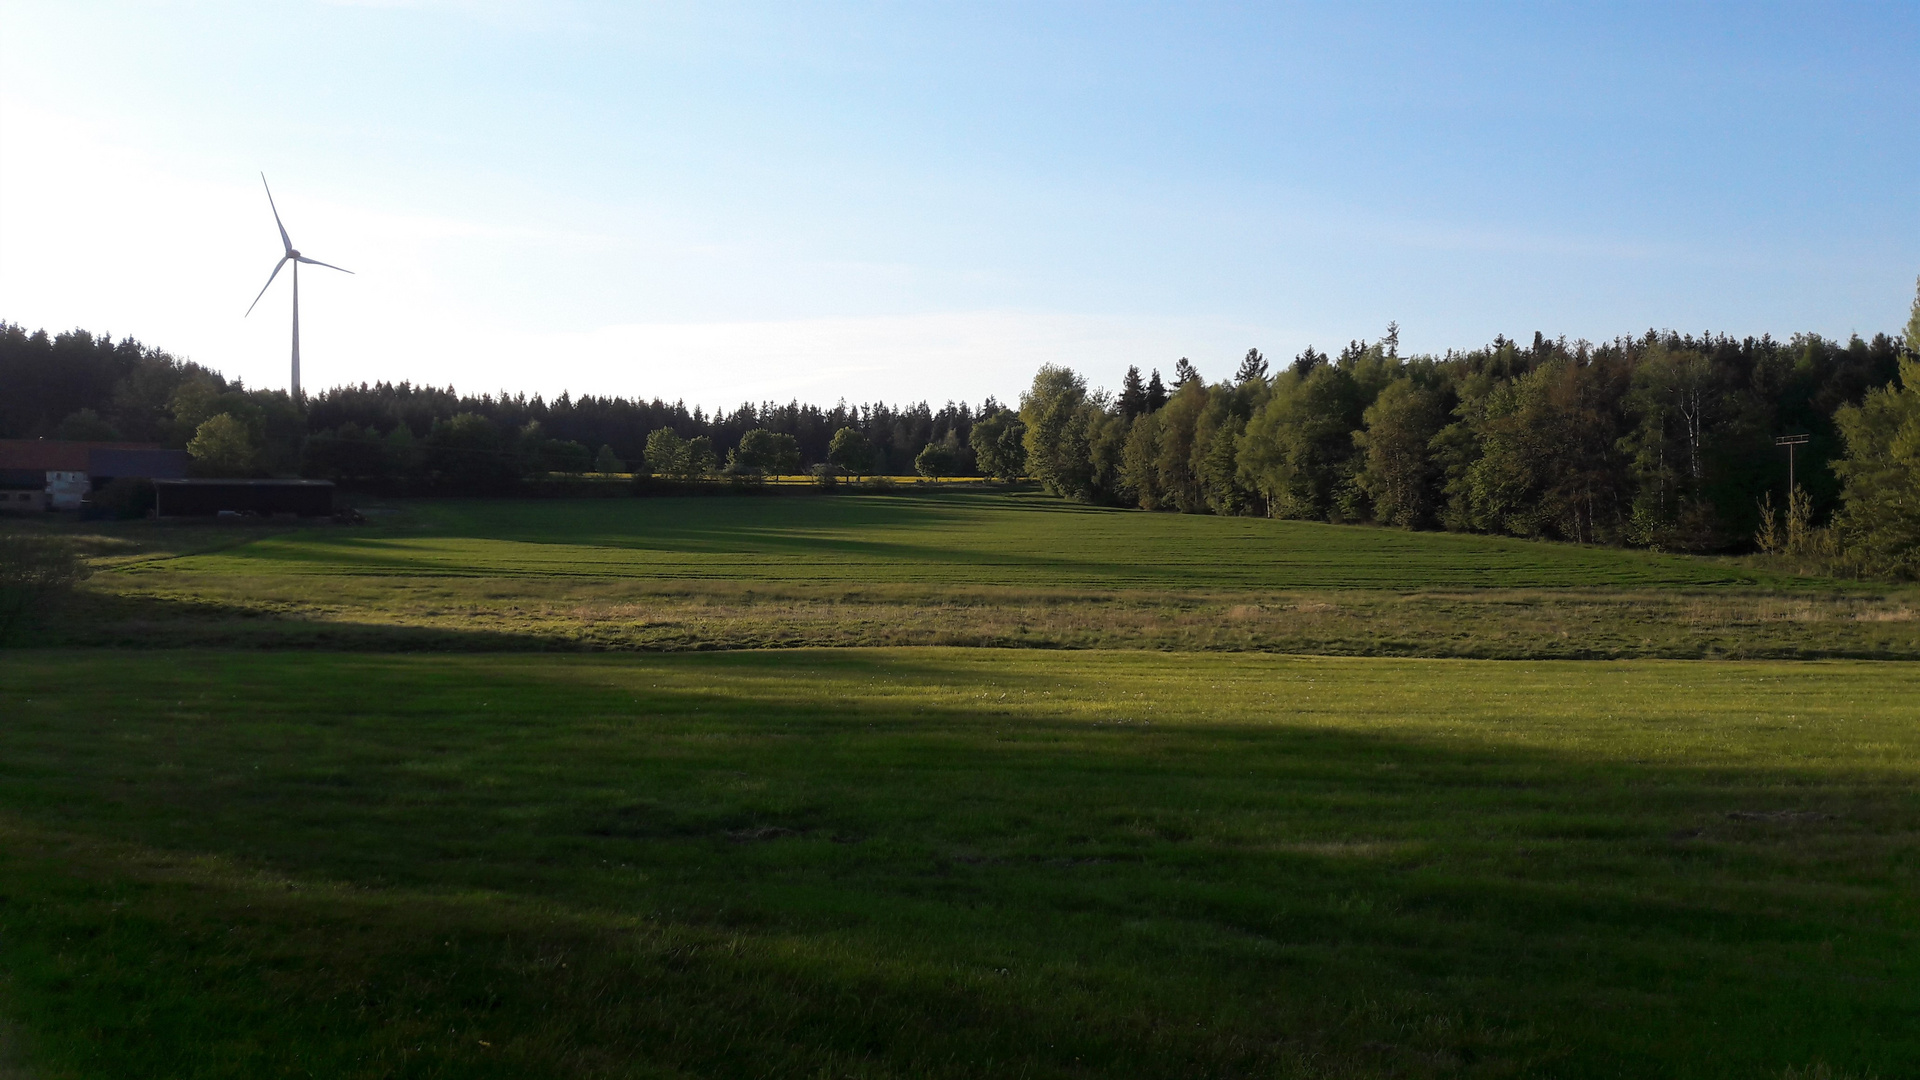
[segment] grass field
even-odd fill
[[[637,649],[905,645],[1258,650],[1339,654],[1487,657],[1920,657],[1920,599],[1911,588],[1886,591],[1778,576],[1730,561],[1484,537],[1306,523],[1100,510],[1026,496],[956,492],[873,496],[422,502],[383,507],[368,527],[295,529],[110,526],[96,537],[109,571],[96,578],[85,606],[50,636],[65,643],[413,649]]]
[[[946,493],[934,495],[415,502],[385,527],[312,530],[170,561],[169,570],[236,576],[286,574],[629,579],[773,584],[1015,586],[1068,589],[1537,588],[1777,584],[1780,579],[1726,562],[1455,534],[1348,528],[1317,523],[1131,512],[1084,507],[1038,496]]]
[[[1535,663],[919,649],[615,657],[16,652],[0,685],[0,928],[9,976],[4,992],[42,1076],[1030,1075],[1357,1076],[1903,1076],[1920,1067],[1912,988],[1920,983],[1919,670],[1892,664]]]
[[[1779,576],[1737,561],[1384,529],[1095,510],[1017,494],[948,491],[866,495],[386,503],[356,527],[33,524],[79,537],[100,571],[24,648],[0,652],[0,1077],[967,1076],[1888,1078],[1920,1074],[1920,666],[1920,604],[1916,590]]]

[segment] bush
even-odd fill
[[[31,622],[45,615],[81,581],[91,575],[92,568],[73,545],[59,538],[15,533],[0,534],[0,642],[7,642]]]
[[[93,493],[91,502],[95,509],[105,516],[121,519],[142,518],[156,507],[155,489],[151,480],[129,477],[120,477],[112,480]]]

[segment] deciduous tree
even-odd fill
[[[1028,391],[1021,398],[1020,418],[1026,429],[1027,472],[1052,494],[1084,500],[1092,496],[1092,468],[1086,413],[1087,391],[1084,379],[1070,370],[1050,364],[1041,367]]]
[[[686,442],[674,429],[662,427],[654,430],[647,437],[644,450],[646,464],[653,473],[665,476],[677,476],[686,473]]]
[[[242,477],[251,475],[256,468],[257,450],[246,424],[228,413],[217,413],[200,422],[187,446],[197,472],[208,477]]]
[[[833,435],[828,451],[828,462],[851,475],[863,476],[871,473],[874,465],[874,453],[872,445],[863,433],[852,427],[843,427]]]
[[[1006,409],[998,409],[984,415],[972,426],[971,443],[978,467],[983,475],[997,480],[1010,481],[1024,475],[1026,465],[1025,426],[1018,414]]]
[[[930,443],[915,457],[915,469],[921,476],[931,479],[937,479],[952,474],[956,460],[955,448],[943,441]]]
[[[1920,359],[1903,360],[1898,383],[1869,393],[1862,405],[1841,407],[1836,418],[1846,442],[1847,453],[1834,467],[1844,483],[1842,527],[1849,544],[1869,571],[1908,577],[1920,576]],[[1920,302],[1916,303],[1916,323],[1908,332],[1920,342]]]
[[[1371,501],[1376,521],[1412,529],[1432,525],[1438,502],[1439,468],[1431,447],[1432,440],[1449,421],[1448,394],[1430,374],[1431,368],[1390,382],[1363,414],[1363,429],[1352,436],[1363,457],[1357,480]]]

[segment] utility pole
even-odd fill
[[[1797,485],[1795,477],[1795,448],[1809,442],[1810,436],[1805,434],[1798,434],[1776,437],[1774,442],[1777,447],[1784,446],[1789,450],[1789,477],[1790,481],[1788,495],[1790,503]]]

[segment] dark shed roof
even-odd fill
[[[86,471],[93,476],[145,478],[150,479],[177,479],[186,477],[191,459],[189,454],[182,450],[106,447],[96,446],[90,448],[87,455],[88,465]]]

